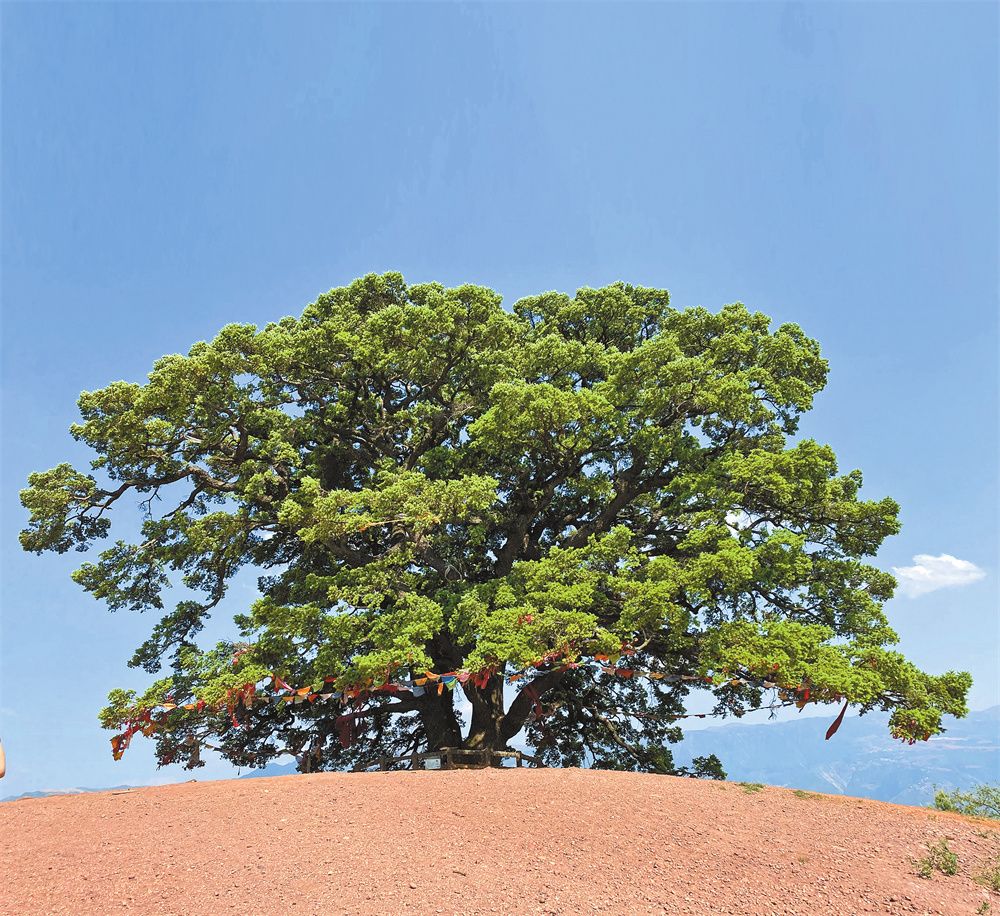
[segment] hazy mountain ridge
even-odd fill
[[[121,790],[135,788],[135,786],[127,785],[118,785],[114,786],[99,788],[83,787],[75,787],[58,790],[39,790],[26,792],[19,795],[0,798],[0,802],[16,801],[21,799],[36,798],[41,798],[64,795],[70,795]]]
[[[840,731],[828,741],[823,738],[830,721],[820,716],[781,723],[733,724],[687,732],[683,741],[673,749],[678,764],[688,764],[692,757],[715,753],[720,758],[730,780],[746,781],[923,806],[932,801],[935,788],[966,789],[976,784],[1000,782],[1000,705],[948,722],[946,734],[910,746],[890,737],[885,713],[845,719]]]

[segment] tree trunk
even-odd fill
[[[427,702],[422,704],[419,713],[426,734],[428,750],[435,750],[446,747],[457,747],[462,743],[461,732],[454,708],[452,692],[446,689],[439,695],[431,693],[427,696]]]
[[[504,680],[502,676],[492,676],[485,688],[479,689],[468,681],[463,688],[472,705],[472,720],[468,736],[460,746],[465,749],[489,751],[507,750],[509,741],[522,729],[529,716],[534,714],[539,698],[547,691],[556,686],[563,677],[563,672],[550,672],[535,678],[521,690],[512,702],[508,710],[504,712]]]
[[[462,748],[491,751],[504,749],[500,739],[500,725],[503,718],[503,678],[494,675],[485,688],[480,689],[467,682],[463,688],[472,705],[472,720],[468,736],[463,743]]]

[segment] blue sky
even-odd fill
[[[973,708],[1000,702],[997,574],[998,8],[989,3],[459,5],[5,4],[2,8],[2,628],[0,632],[0,726],[11,768],[0,792],[188,778],[182,771],[155,771],[150,749],[141,741],[116,765],[95,716],[110,688],[145,683],[125,662],[155,620],[108,612],[68,580],[80,556],[38,558],[21,553],[15,538],[25,519],[16,496],[30,471],[89,459],[67,434],[79,392],[119,379],[141,380],[157,356],[186,349],[230,321],[264,322],[299,310],[318,293],[370,271],[398,269],[411,281],[482,282],[512,300],[533,292],[625,281],[670,289],[676,307],[743,302],[818,337],[831,364],[830,382],[802,430],[835,446],[844,469],[863,468],[868,496],[893,495],[902,505],[903,530],[878,556],[883,567],[918,567],[888,608],[907,654],[928,670],[965,669],[974,673]],[[249,578],[228,604],[231,612],[254,593]],[[207,636],[227,632],[223,613]]]

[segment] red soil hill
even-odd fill
[[[952,914],[1000,913],[1000,897],[974,881],[985,869],[1000,864],[1000,830],[996,824],[872,801],[659,776],[575,770],[509,770],[315,775],[183,784],[80,796],[24,800],[0,805],[0,914],[50,913],[239,914],[523,914],[564,913],[777,914],[929,913]],[[921,879],[914,863],[942,838],[958,857],[958,874]]]

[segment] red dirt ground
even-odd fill
[[[797,794],[773,787],[750,793],[739,784],[592,770],[511,770],[330,774],[182,784],[105,793],[26,800],[0,804],[0,914],[137,912],[147,914],[485,914],[789,914],[920,913],[951,914],[1000,913],[1000,899],[973,880],[989,865],[1000,864],[1000,828],[995,823],[852,798]],[[920,879],[913,861],[943,837],[959,858],[959,874]]]

